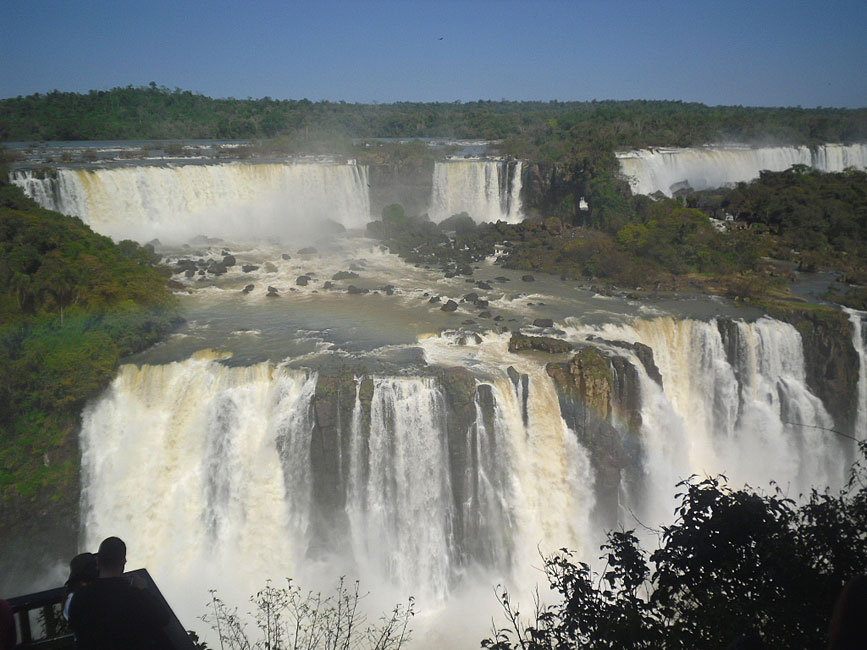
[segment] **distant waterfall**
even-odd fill
[[[488,160],[454,160],[435,164],[430,216],[433,221],[438,222],[458,213],[467,212],[477,223],[503,221],[515,223],[522,219],[521,193],[522,185],[522,163]]]
[[[853,145],[827,144],[812,148],[804,146],[751,148],[743,146],[731,146],[673,149],[649,149],[617,153],[622,173],[627,177],[635,194],[652,194],[659,191],[669,197],[683,183],[695,190],[709,189],[758,178],[761,170],[782,171],[797,163],[827,172],[839,172],[849,167],[861,169],[867,168],[867,143]]]
[[[43,207],[79,217],[96,231],[117,238],[182,240],[202,234],[240,239],[276,237],[289,238],[312,231],[326,219],[349,227],[363,227],[370,219],[367,168],[354,164],[232,164],[119,167],[93,170],[57,168],[55,176],[37,177],[27,170],[14,173],[11,179]]]

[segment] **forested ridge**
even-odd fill
[[[676,101],[612,100],[583,102],[487,101],[443,103],[400,102],[389,104],[363,104],[327,101],[258,99],[216,99],[186,90],[161,87],[152,82],[149,86],[116,88],[79,93],[54,91],[0,100],[0,141],[208,138],[273,138],[279,136],[298,142],[312,142],[318,138],[416,137],[440,137],[502,139],[515,154],[561,160],[575,143],[600,142],[609,148],[659,146],[679,146],[724,141],[810,144],[867,140],[867,109],[819,108],[815,109],[714,106]]]
[[[120,358],[154,344],[170,329],[178,314],[164,275],[154,265],[153,252],[129,240],[115,244],[109,238],[95,233],[79,219],[41,209],[17,188],[0,179],[0,510],[19,497],[36,497],[46,500],[68,498],[77,492],[77,453],[74,433],[83,402],[103,389],[115,375]]]

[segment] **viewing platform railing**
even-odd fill
[[[60,650],[75,647],[73,634],[61,612],[67,589],[61,587],[8,599],[15,618],[17,633],[17,642],[16,649]],[[195,646],[146,569],[139,569],[123,574],[144,583],[149,591],[166,607],[170,614],[170,621],[163,629],[171,644],[172,650],[195,650]]]

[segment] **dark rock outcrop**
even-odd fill
[[[338,533],[347,526],[345,506],[349,467],[349,463],[340,463],[337,459],[350,457],[350,440],[352,416],[356,403],[356,386],[355,373],[351,368],[343,368],[320,372],[312,402],[313,429],[310,444],[310,457],[313,507],[311,511],[311,544],[309,552],[317,554],[342,550],[340,546],[344,536]],[[362,427],[362,434],[366,440],[369,436],[370,418],[370,398],[367,399],[366,428]],[[372,384],[369,391],[372,396]]]
[[[227,268],[222,262],[212,261],[207,268],[207,272],[216,275],[221,275],[227,273]]]
[[[573,350],[573,346],[566,341],[551,337],[527,336],[517,332],[511,336],[509,343],[509,351],[513,353],[529,350],[534,350],[554,354],[559,354],[569,352]]]
[[[512,366],[507,367],[507,373],[512,384],[517,398],[521,406],[522,420],[525,427],[528,425],[528,409],[529,387],[529,376],[525,373],[520,373]]]
[[[355,279],[359,277],[357,273],[350,271],[339,271],[333,275],[331,279],[334,281],[338,281],[348,279]]]
[[[621,436],[611,423],[615,375],[609,362],[597,349],[583,347],[569,362],[548,364],[546,369],[556,385],[562,417],[590,454],[597,476],[596,495],[596,512],[598,517],[608,525],[616,524],[618,494],[620,488],[621,474],[626,465],[627,458]]]
[[[447,312],[453,312],[457,310],[458,304],[453,300],[448,300],[443,306],[442,304],[441,310]]]
[[[296,285],[299,286],[307,286],[310,280],[310,277],[306,275],[301,275],[296,278]]]

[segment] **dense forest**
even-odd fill
[[[286,146],[310,146],[323,138],[333,145],[342,140],[370,137],[442,137],[504,140],[504,146],[515,154],[538,160],[563,160],[575,154],[575,147],[595,143],[608,149],[623,147],[678,146],[723,141],[813,144],[825,142],[846,142],[867,139],[867,109],[714,107],[676,101],[639,101],[537,102],[491,101],[436,103],[353,104],[327,101],[256,99],[215,99],[180,89],[171,90],[152,82],[149,86],[117,88],[84,94],[58,91],[0,100],[0,142],[14,141],[201,138],[244,139],[283,138]]]
[[[859,458],[844,489],[837,494],[813,492],[797,503],[778,488],[775,492],[730,489],[724,477],[690,478],[680,483],[675,523],[660,530],[646,530],[659,536],[658,548],[646,552],[634,530],[611,532],[602,550],[603,569],[597,574],[565,549],[544,561],[544,570],[556,602],[518,610],[518,600],[527,596],[498,591],[505,617],[481,645],[490,650],[641,649],[742,648],[860,648],[864,642],[860,610],[867,588],[867,548],[862,541],[867,525],[867,468],[864,464],[867,447],[861,442]],[[835,606],[846,582],[848,596]]]
[[[120,358],[157,342],[177,319],[174,299],[166,285],[166,278],[154,266],[153,252],[131,241],[114,242],[93,232],[79,220],[39,208],[16,188],[0,179],[0,510],[19,497],[37,497],[48,500],[74,496],[78,487],[69,482],[77,477],[76,424],[84,401],[105,387],[114,377]]]

